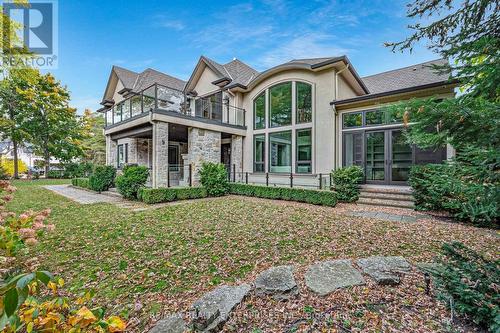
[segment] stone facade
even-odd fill
[[[116,156],[117,144],[116,140],[112,140],[109,134],[106,137],[106,164],[109,165],[117,167],[116,166],[117,158]]]
[[[167,187],[168,183],[168,148],[169,144],[168,140],[169,138],[168,123],[164,122],[155,122],[153,126],[153,145],[152,143],[153,151],[153,170],[152,184],[154,188],[161,187]]]
[[[193,185],[199,185],[199,179],[200,181],[199,172],[203,162],[209,162],[220,163],[221,157],[221,133],[213,131],[196,128],[188,128],[188,160],[192,167],[192,175],[193,179],[192,181]]]
[[[136,163],[145,166],[150,167],[151,163],[151,159],[152,157],[150,153],[151,149],[151,139],[137,139],[137,159]]]
[[[243,137],[236,135],[232,135],[231,142],[231,172],[233,172],[233,167],[235,171],[235,179],[238,181],[242,181],[244,177],[243,176]]]

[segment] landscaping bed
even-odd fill
[[[203,294],[219,285],[252,281],[258,273],[272,266],[290,264],[297,265],[299,288],[302,268],[320,260],[344,258],[358,258],[376,255],[400,255],[415,263],[432,260],[443,242],[459,241],[491,257],[496,257],[499,241],[494,231],[453,223],[445,223],[430,218],[414,223],[391,222],[343,215],[335,208],[239,196],[229,196],[136,212],[108,204],[80,205],[37,186],[38,182],[14,182],[19,189],[9,207],[18,212],[31,208],[35,210],[51,208],[51,222],[56,225],[54,232],[41,237],[32,257],[29,261],[33,266],[51,271],[68,281],[67,291],[77,292],[83,289],[95,289],[97,302],[111,313],[120,312],[129,322],[129,331],[144,331],[167,313],[187,310],[192,303]],[[241,319],[257,301],[250,297],[237,311],[238,317],[228,323],[226,329],[247,327],[251,330],[266,332],[276,321],[275,315],[282,309],[289,312],[289,319],[275,327],[280,328],[313,313],[318,315],[333,310],[343,320],[350,321],[343,327],[355,331],[359,322],[369,320],[364,329],[370,329],[378,321],[395,331],[407,331],[411,327],[425,331],[435,331],[450,314],[436,301],[425,295],[423,276],[418,273],[403,280],[402,284],[388,292],[385,287],[375,287],[367,291],[360,287],[335,293],[327,298],[306,297],[282,304],[271,300],[261,300],[264,316],[260,318]],[[422,314],[422,318],[410,310],[406,311],[402,305],[407,305]]]

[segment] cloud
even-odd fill
[[[264,69],[295,59],[308,58],[337,56],[349,53],[349,49],[337,45],[337,38],[333,35],[328,34],[307,33],[300,35],[298,35],[276,47],[269,50],[257,59],[257,65]]]
[[[178,20],[163,20],[157,23],[158,26],[165,28],[173,29],[174,30],[179,31],[183,30],[186,26],[185,25],[182,21]]]

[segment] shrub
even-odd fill
[[[137,195],[139,188],[143,187],[146,183],[149,175],[149,169],[144,166],[124,166],[122,175],[116,177],[115,182],[119,192],[124,197],[128,199],[137,199]]]
[[[9,176],[6,171],[4,167],[1,164],[0,166],[0,180],[5,180],[9,178]]]
[[[339,201],[348,202],[354,202],[358,200],[359,196],[359,189],[358,185],[362,180],[364,176],[363,169],[358,166],[348,166],[350,167],[345,167],[332,171],[331,175],[334,189],[336,191]]]
[[[64,172],[64,170],[49,170],[47,176],[47,178],[54,179],[58,179],[67,178]]]
[[[229,192],[233,194],[258,197],[262,198],[287,200],[334,207],[337,202],[336,192],[323,190],[313,190],[297,188],[273,187],[254,185],[231,183],[229,186]]]
[[[87,178],[73,178],[71,181],[73,186],[75,186],[90,189],[89,179]]]
[[[202,198],[204,198],[208,196],[206,189],[202,187],[187,187],[185,188],[159,188],[155,189],[147,188],[141,188],[138,194],[138,198],[144,202],[150,204],[180,200]]]
[[[81,163],[70,163],[64,164],[64,177],[67,178],[78,178],[87,177],[91,174],[94,167],[93,163],[87,162],[83,162]]]
[[[498,203],[500,200],[500,191],[498,191],[498,184],[489,182],[485,178],[483,172],[476,167],[453,163],[447,163],[443,164],[431,164],[419,166],[413,166],[410,173],[410,185],[412,186],[415,199],[416,208],[420,210],[445,210],[449,212],[457,219],[471,222],[477,226],[490,227],[498,227],[498,222],[500,214],[498,208]],[[486,176],[490,179],[495,179],[488,175]]]
[[[435,284],[438,291],[438,298],[444,300],[449,307],[452,299],[453,308],[456,312],[470,318],[476,323],[487,328],[492,332],[498,332],[500,329],[500,295],[498,292],[498,281],[500,281],[500,261],[487,259],[460,243],[456,242],[450,244],[445,243],[442,248],[442,255],[439,259],[437,269],[430,271],[435,279]]]
[[[12,177],[14,173],[14,160],[12,159],[2,159],[0,165],[5,171],[8,176]],[[28,172],[28,168],[26,164],[20,159],[18,159],[18,164],[17,162],[18,168],[18,172],[19,174]]]
[[[113,186],[114,180],[116,173],[116,169],[111,166],[96,166],[93,171],[92,175],[89,178],[89,183],[90,189],[99,192],[105,191],[109,189],[109,188]]]
[[[227,194],[229,190],[228,183],[229,185],[227,171],[225,167],[222,163],[218,163],[204,162],[200,171],[200,178],[201,184],[205,187],[207,191],[210,196],[221,196]]]

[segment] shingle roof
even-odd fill
[[[235,59],[227,63],[222,65],[207,57],[202,57],[219,72],[218,74],[222,77],[227,77],[231,79],[231,83],[226,87],[229,88],[232,86],[240,84],[245,86],[252,79],[260,73],[248,65],[237,59]]]
[[[139,74],[130,70],[117,66],[113,66],[114,71],[118,77],[122,82],[125,88],[127,88],[132,89],[136,80],[136,79]]]
[[[448,75],[443,73],[437,73],[432,67],[433,65],[437,65],[441,66],[449,63],[446,59],[440,59],[393,70],[369,76],[363,77],[361,78],[368,88],[371,94],[375,94],[409,88],[445,81],[448,79]]]
[[[137,73],[117,66],[113,66],[113,69],[118,77],[122,82],[125,88],[130,89],[135,92],[138,92],[156,83],[175,89],[179,90],[183,90],[185,83],[185,81],[179,79],[150,68],[147,69],[140,73]]]

